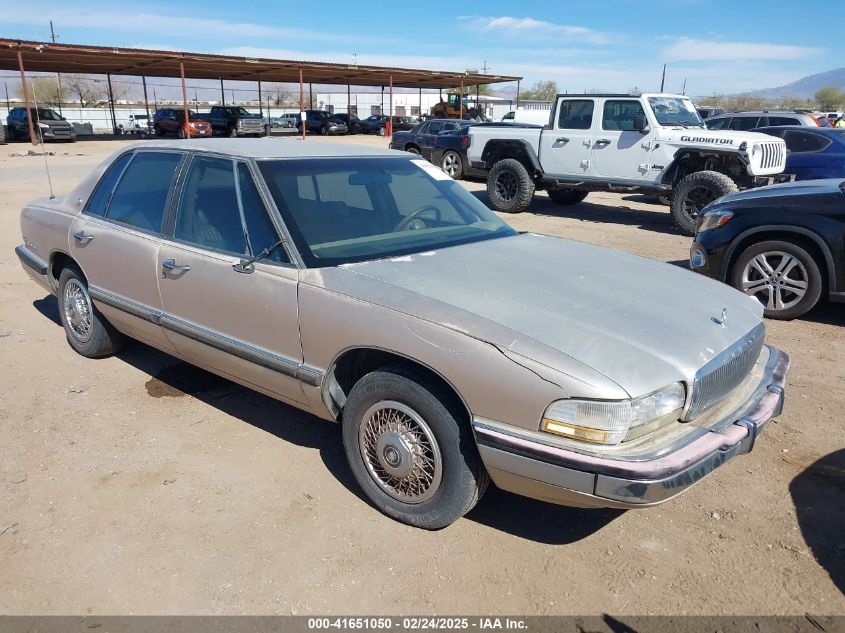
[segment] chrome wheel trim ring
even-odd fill
[[[65,286],[63,296],[63,307],[66,323],[69,331],[78,342],[86,343],[91,339],[93,328],[92,307],[90,298],[85,287],[79,280],[73,278],[68,280]]]
[[[395,401],[385,400],[376,403],[365,412],[358,434],[359,450],[368,474],[380,490],[395,500],[412,505],[422,503],[432,498],[440,487],[443,471],[441,453],[432,430],[418,413],[406,405]]]
[[[744,293],[757,299],[767,310],[787,310],[798,304],[806,295],[809,285],[808,273],[805,267],[797,257],[783,251],[768,251],[757,255],[747,263],[742,272],[740,288]]]

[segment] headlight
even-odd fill
[[[571,399],[556,401],[549,406],[544,415],[541,426],[542,430],[569,438],[604,444],[617,444],[625,438],[631,430],[671,416],[676,419],[683,408],[687,391],[682,383],[675,383],[665,388],[639,398],[619,401],[600,401]]]
[[[732,211],[726,210],[712,210],[704,213],[702,217],[701,222],[697,230],[699,233],[708,230],[724,225],[731,220],[734,215]]]
[[[755,144],[752,146],[751,153],[751,157],[755,156],[758,152],[760,152],[762,148],[759,144]]]
[[[49,129],[49,125],[41,122],[38,122],[37,124],[39,128],[43,130],[45,129]]]

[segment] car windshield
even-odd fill
[[[35,112],[37,120],[59,121],[63,118],[54,111],[50,109],[44,109],[40,108]]]
[[[259,161],[259,166],[273,198],[291,232],[294,241],[308,267],[323,267],[411,254],[472,242],[515,235],[514,231],[461,185],[425,161],[390,157],[358,157]]]
[[[675,97],[659,97],[649,97],[648,101],[660,126],[665,126],[704,127],[704,123],[694,106],[691,100]]]

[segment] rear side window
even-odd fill
[[[89,200],[84,210],[87,214],[100,217],[104,216],[112,193],[116,184],[126,165],[132,157],[132,153],[125,153],[112,163],[101,178]]]
[[[566,100],[561,102],[558,123],[559,129],[580,129],[585,130],[591,128],[594,108],[594,102],[591,100]]]
[[[729,129],[734,130],[739,130],[744,131],[753,129],[759,126],[760,116],[736,117],[736,116],[732,118]]]
[[[253,255],[256,255],[266,248],[271,246],[278,241],[279,237],[268,215],[252,177],[246,165],[239,162],[238,167],[238,182],[244,219]],[[279,246],[268,255],[267,259],[278,262],[289,263],[284,247]]]
[[[431,122],[426,132],[428,134],[438,134],[443,128],[443,122],[439,121],[434,121],[436,122]]]
[[[645,116],[644,111],[639,101],[631,100],[607,100],[604,105],[603,111],[602,126],[604,130],[635,131],[635,120]]]
[[[795,153],[804,153],[817,152],[826,148],[833,141],[819,135],[803,132],[791,131],[783,136],[788,150]]]
[[[233,164],[230,160],[198,156],[193,158],[186,176],[177,212],[174,238],[212,249],[242,255],[246,254],[246,242],[239,209],[234,177]]]
[[[138,152],[126,170],[115,191],[106,214],[106,218],[140,229],[160,234],[166,202],[179,165],[183,157],[181,153]]]
[[[719,118],[715,119],[711,118],[705,120],[705,124],[708,129],[713,129],[717,130],[726,129],[727,125],[730,121],[730,117],[726,117],[724,118]]]
[[[800,124],[800,121],[796,118],[791,117],[773,116],[768,116],[768,125],[773,126],[798,125]]]

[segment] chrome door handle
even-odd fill
[[[608,145],[612,142],[608,139],[599,139],[595,141],[596,146],[597,145]]]
[[[82,230],[72,233],[75,239],[81,242],[86,243],[94,239],[94,235],[87,234]]]
[[[175,259],[167,259],[162,261],[162,265],[164,269],[172,271],[188,271],[191,269],[190,265],[182,265],[176,264]]]

